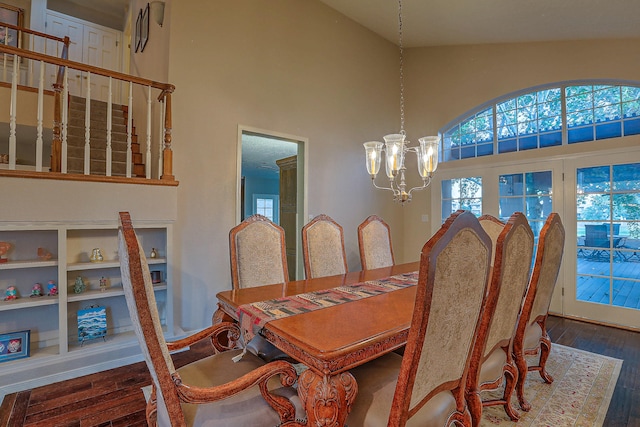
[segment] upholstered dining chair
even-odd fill
[[[551,213],[540,232],[534,265],[530,280],[528,293],[524,303],[521,315],[522,320],[518,323],[514,345],[514,355],[519,373],[516,391],[520,406],[525,410],[530,410],[530,403],[526,401],[524,394],[524,386],[528,371],[537,371],[546,383],[552,383],[553,379],[546,370],[546,362],[551,350],[551,341],[546,329],[546,323],[549,308],[562,261],[565,239],[565,230],[560,217],[557,213]],[[525,355],[540,355],[529,367]]]
[[[230,230],[229,239],[232,285],[236,289],[288,282],[289,277],[286,258],[285,235],[284,229],[259,213],[249,217]]]
[[[138,240],[128,212],[120,212],[119,255],[123,288],[132,323],[146,363],[152,378],[152,391],[147,403],[146,415],[149,426],[202,426],[206,425],[225,426],[272,426],[276,425],[297,426],[296,417],[303,418],[304,414],[296,391],[291,387],[297,379],[294,367],[287,362],[279,361],[266,364],[257,357],[247,353],[237,364],[231,359],[242,351],[228,349],[239,339],[240,331],[234,323],[225,322],[209,327],[189,337],[168,344],[164,338],[149,270],[144,252]],[[178,369],[173,364],[170,352],[187,347],[205,338],[214,344],[219,352]],[[224,347],[215,339],[219,336],[230,337],[230,346]]]
[[[503,229],[505,224],[497,218],[493,216],[488,214],[484,214],[478,218],[479,221],[485,232],[488,234],[492,241],[493,248],[492,253],[491,265],[494,265],[495,252],[497,239]]]
[[[350,371],[358,383],[358,393],[347,420],[348,426],[447,426],[453,424],[471,426],[471,417],[465,399],[465,387],[475,387],[478,372],[471,372],[470,358],[475,345],[484,347],[489,319],[485,307],[495,303],[497,292],[488,281],[491,253],[491,241],[471,212],[457,211],[448,218],[438,232],[422,248],[414,310],[403,357],[391,352]]]
[[[303,256],[305,275],[306,279],[344,274],[348,271],[344,241],[343,228],[329,216],[324,214],[320,214],[314,218],[302,228],[302,236]]]
[[[394,256],[392,246],[390,228],[388,224],[381,218],[375,215],[371,215],[364,220],[358,227],[358,240],[361,264],[363,270],[373,269],[392,266],[394,265]]]
[[[517,324],[523,302],[527,293],[529,281],[529,274],[534,244],[534,235],[525,215],[518,211],[509,218],[496,239],[491,279],[494,287],[500,290],[495,306],[485,307],[492,312],[485,349],[475,348],[472,364],[480,364],[480,371],[477,390],[468,389],[468,399],[474,427],[480,424],[483,406],[502,405],[510,419],[517,422],[519,415],[512,407],[511,398],[515,390],[518,377],[518,371],[513,355],[513,348]],[[494,390],[503,389],[501,397],[482,400],[480,391]],[[487,230],[487,224],[503,224],[496,219],[485,218],[483,228]]]

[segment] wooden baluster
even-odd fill
[[[61,140],[61,169],[62,173],[67,173],[68,147],[68,140],[69,104],[69,99],[68,67],[64,67],[63,77],[63,95],[62,104],[61,133],[62,131]]]
[[[50,170],[52,172],[61,172],[62,157],[61,153],[62,149],[61,134],[61,94],[62,88],[60,84],[56,83],[53,85],[54,91],[54,109],[53,132],[51,155]]]
[[[172,127],[171,106],[171,94],[175,88],[171,86],[165,90],[165,101],[166,105],[165,122],[165,131],[163,157],[163,174],[161,177],[162,180],[169,180],[173,181],[176,179],[172,173],[172,150],[171,131]]]
[[[108,95],[107,110],[107,121],[106,128],[107,126],[106,145],[106,176],[112,176],[112,94],[112,77],[109,77]]]
[[[91,149],[90,144],[90,126],[91,108],[90,104],[91,98],[91,88],[90,83],[91,77],[91,73],[87,72],[86,94],[85,115],[85,138],[84,161],[84,174],[89,176],[90,172],[90,153]]]
[[[146,178],[149,179],[151,178],[151,102],[151,86],[148,86],[147,112],[147,118],[146,141],[146,153],[145,166]]]
[[[13,61],[13,70],[11,90],[10,113],[10,123],[9,146],[9,169],[15,170],[16,166],[16,129],[17,99],[17,90],[18,74],[19,70],[18,65],[18,56],[14,54]]]
[[[130,81],[129,84],[128,106],[127,123],[127,142],[126,165],[126,175],[129,179],[131,177],[132,163],[132,147],[131,149],[132,141],[132,129],[133,97],[132,93],[133,89],[133,82]]]
[[[43,118],[44,74],[44,62],[40,60],[40,71],[38,92],[37,111],[37,126],[36,149],[36,171],[40,172],[42,171],[43,139]]]

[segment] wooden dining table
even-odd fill
[[[298,393],[306,409],[308,426],[343,426],[357,394],[357,383],[348,370],[402,347],[406,343],[414,306],[416,286],[411,286],[389,292],[269,321],[261,330],[261,335],[293,359],[309,367],[298,378]],[[220,319],[229,317],[239,322],[239,308],[243,305],[365,282],[418,271],[419,261],[386,268],[349,273],[342,275],[296,281],[280,284],[224,291],[217,294],[219,309],[214,317]]]

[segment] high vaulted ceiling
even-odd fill
[[[403,47],[551,41],[627,38],[640,38],[640,0],[402,0]],[[398,0],[319,0],[393,43],[398,43]]]

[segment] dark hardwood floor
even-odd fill
[[[110,427],[146,426],[144,413],[145,401],[140,388],[150,383],[150,377],[143,362],[6,396],[0,407],[0,427],[10,426],[15,427],[21,426]],[[622,368],[604,424],[608,427],[640,426],[640,333],[581,322],[552,316],[548,322],[548,330],[553,342],[572,347],[625,360]],[[174,355],[176,365],[181,366],[210,353],[209,347],[200,345],[187,352]]]

